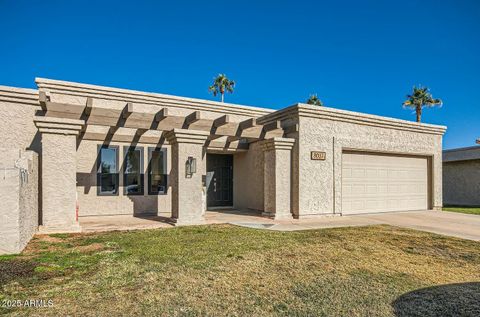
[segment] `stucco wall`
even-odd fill
[[[250,209],[263,211],[264,207],[264,154],[259,142],[251,143],[249,150],[245,152],[234,154],[234,160],[233,189],[234,207],[237,209]]]
[[[480,206],[480,160],[470,160],[466,161],[445,162],[443,165],[443,197],[445,205]]]
[[[77,188],[79,207],[79,216],[107,215],[126,214],[158,214],[164,216],[171,216],[171,185],[168,180],[168,189],[166,194],[152,195],[148,195],[148,148],[156,146],[152,144],[138,144],[137,147],[143,147],[144,159],[144,195],[124,195],[123,176],[122,172],[123,168],[124,145],[129,147],[130,143],[112,142],[109,144],[119,146],[119,167],[120,175],[119,179],[120,185],[118,196],[97,196],[97,166],[98,146],[103,143],[96,141],[82,140],[77,149]],[[171,167],[171,149],[169,145],[163,145],[167,150],[167,171],[170,175]]]
[[[6,149],[0,149],[5,155],[1,157],[0,166],[3,170],[0,179],[0,254],[9,253],[20,253],[36,231],[38,224],[38,155],[32,151],[22,152],[18,150]],[[15,163],[11,165],[11,159],[16,156]],[[23,168],[26,173],[21,173],[19,168]],[[5,162],[3,158],[8,158]]]
[[[16,102],[9,102],[4,100],[0,97],[0,123],[0,143],[1,147],[9,149],[31,149],[38,153],[40,150],[40,137],[33,121],[34,114],[41,109],[38,105],[35,106],[28,100],[24,102],[20,99],[16,100]],[[30,92],[29,97],[33,96]],[[0,96],[2,92],[0,88]]]
[[[300,217],[305,216],[327,214],[341,214],[341,167],[342,153],[343,149],[427,156],[431,157],[433,168],[432,184],[433,188],[432,207],[439,208],[442,204],[442,185],[441,181],[442,169],[441,161],[442,155],[442,136],[436,134],[420,133],[398,129],[379,127],[363,124],[300,116],[299,121],[299,136],[298,145],[299,179],[298,189],[294,189],[294,193],[297,197],[294,201],[298,200],[298,210],[293,209]],[[326,159],[322,161],[311,160],[310,155],[311,151],[321,151],[326,152]]]

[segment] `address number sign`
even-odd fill
[[[326,158],[326,152],[315,151],[311,151],[311,160],[325,160]]]

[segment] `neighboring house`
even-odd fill
[[[446,150],[443,153],[443,199],[445,205],[472,206],[480,206],[480,145],[471,147]]]
[[[0,140],[3,148],[18,151],[31,150],[39,154],[39,230],[43,232],[80,230],[76,213],[78,203],[78,216],[90,216],[158,214],[169,217],[178,224],[192,224],[203,223],[205,208],[233,207],[239,210],[256,210],[276,219],[304,218],[334,215],[413,210],[440,209],[442,205],[442,139],[445,127],[317,106],[298,104],[279,110],[243,106],[174,96],[37,78],[38,90],[0,87]]]

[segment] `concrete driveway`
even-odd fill
[[[327,228],[351,226],[360,226],[380,224],[384,224],[424,231],[466,239],[480,241],[480,216],[442,211],[419,211],[417,212],[398,212],[347,216],[335,217],[327,217],[319,219],[308,219],[288,221],[276,221],[274,225],[268,228],[271,230],[288,231]]]

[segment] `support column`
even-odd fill
[[[204,150],[204,145],[210,132],[181,129],[175,129],[166,133],[165,137],[171,145],[172,153],[172,166],[170,178],[170,182],[172,189],[172,218],[176,225],[183,225],[200,224],[204,223],[203,198],[203,177],[206,173],[206,154]],[[196,159],[196,172],[191,175],[187,175],[186,170],[186,165],[189,157]]]
[[[286,138],[273,138],[264,141],[263,145],[264,153],[264,214],[275,219],[292,219],[291,200],[291,177],[292,173],[291,154],[295,141],[294,139]]]
[[[76,139],[84,123],[84,120],[78,120],[48,117],[36,117],[34,121],[41,135],[42,151],[41,157],[42,211],[42,224],[38,229],[42,232],[76,232],[80,231],[76,213]]]

